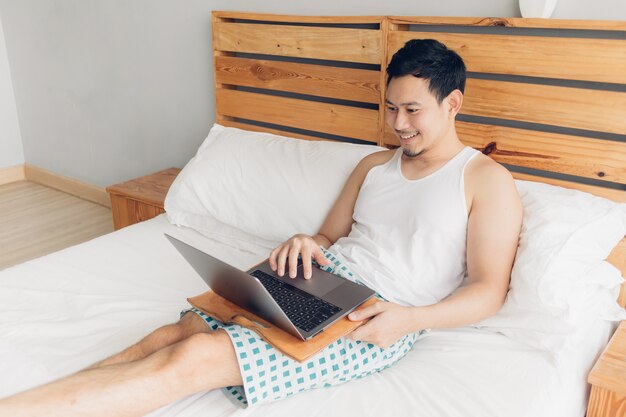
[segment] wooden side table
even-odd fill
[[[626,321],[622,321],[603,353],[594,366],[588,377],[588,382],[592,385],[590,398],[587,413],[587,417],[626,417]]]
[[[114,229],[117,230],[126,226],[150,219],[164,212],[164,200],[168,190],[174,180],[180,171],[178,168],[170,168],[152,174],[107,187],[106,190],[109,193],[111,200]]]

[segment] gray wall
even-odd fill
[[[17,165],[24,163],[24,159],[22,143],[20,135],[17,113],[9,67],[8,57],[6,52],[4,36],[1,19],[0,20],[0,169]]]
[[[626,21],[626,1],[622,0],[598,0],[594,1],[584,0],[559,0],[551,18],[566,19],[599,20],[619,20]]]
[[[266,13],[336,15],[346,14],[482,16],[519,17],[517,0],[457,0],[441,1],[407,0],[367,1],[361,0],[271,1],[245,0],[60,0],[0,0],[0,15],[3,21],[26,162],[40,167],[90,183],[103,186],[170,166],[183,166],[204,138],[214,119],[210,18],[210,10],[235,10]],[[566,18],[626,19],[626,3],[621,0],[561,0],[553,17]]]

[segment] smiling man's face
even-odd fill
[[[429,90],[427,80],[410,75],[392,78],[387,88],[386,99],[386,121],[396,134],[399,140],[405,156],[412,158],[416,157],[429,149],[448,133],[451,124],[454,120],[449,117],[450,107],[447,97],[439,104],[436,98]]]

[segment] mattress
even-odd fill
[[[72,373],[121,350],[160,326],[177,320],[180,311],[188,307],[186,298],[203,292],[208,288],[163,235],[168,232],[244,270],[268,256],[269,248],[254,243],[204,237],[193,230],[172,226],[163,215],[153,219],[5,270],[0,275],[0,398]],[[449,416],[584,416],[587,397],[586,375],[611,334],[612,324],[600,322],[579,331],[581,343],[557,364],[549,354],[527,347],[500,334],[473,328],[434,330],[421,337],[410,353],[397,364],[381,373],[336,387],[313,390],[273,404],[242,409],[219,391],[196,394],[153,412],[150,416],[265,416],[269,411],[274,416],[378,415]]]

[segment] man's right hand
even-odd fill
[[[285,272],[285,268],[288,261],[289,274],[290,278],[295,278],[297,275],[298,257],[301,256],[303,266],[304,278],[309,280],[312,275],[312,259],[322,266],[330,264],[329,260],[325,258],[319,244],[313,237],[303,234],[297,234],[274,249],[270,254],[269,259],[269,263],[272,270],[282,277]]]

